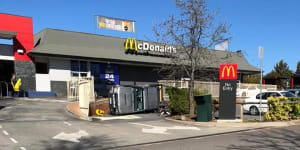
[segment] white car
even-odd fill
[[[295,95],[287,91],[269,91],[265,92],[262,92],[262,103],[260,108],[260,94],[258,94],[255,96],[245,99],[245,103],[258,103],[256,104],[244,104],[243,106],[244,112],[247,112],[251,114],[252,115],[256,115],[260,112],[262,113],[266,113],[268,110],[268,106],[267,102],[268,102],[267,98],[272,96],[277,97],[283,96],[284,97],[296,97]]]

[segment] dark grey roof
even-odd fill
[[[130,54],[126,54],[124,48],[124,43],[126,39],[117,37],[105,36],[96,34],[84,33],[52,29],[47,28],[43,30],[34,36],[35,44],[35,48],[29,52],[35,55],[39,54],[44,55],[52,55],[63,56],[82,57],[96,59],[107,59],[113,61],[123,61],[137,63],[162,64],[166,64],[170,62],[169,58],[153,56],[135,55]],[[220,59],[219,63],[237,63],[240,71],[258,72],[259,69],[249,64],[245,58],[241,53],[224,51],[211,50],[217,58],[227,58],[225,59]],[[214,64],[209,66],[218,68],[219,64]],[[229,53],[231,57],[226,57]]]
[[[8,31],[0,30],[0,38],[5,39],[14,39],[12,38],[16,37],[17,33],[16,32]]]

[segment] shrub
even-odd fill
[[[289,97],[288,100],[295,101],[296,101],[300,100],[300,97]]]
[[[174,115],[180,115],[185,114],[189,112],[189,101],[187,99],[187,93],[188,95],[187,89],[181,89],[174,87],[169,87],[165,89],[168,94],[170,99],[169,108],[173,116]]]
[[[173,116],[174,115],[180,115],[189,113],[189,102],[187,96],[188,98],[188,90],[186,89],[181,89],[174,87],[168,87],[167,86],[166,91],[168,94],[170,99],[169,108]],[[206,91],[208,90],[197,89],[194,90],[194,95],[201,95],[209,93]],[[194,100],[195,111],[196,113],[196,103]]]
[[[300,104],[294,104],[293,106],[292,104],[292,109],[291,118],[294,119],[299,119],[300,117]]]
[[[265,119],[268,120],[276,121],[277,120],[285,120],[294,119],[298,119],[300,114],[300,104],[298,103],[298,99],[294,98],[278,97],[269,97],[268,100],[268,105],[269,109],[267,113],[265,115]]]

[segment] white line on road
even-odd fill
[[[90,135],[85,131],[83,130],[79,130],[78,132],[67,134],[69,133],[62,132],[53,137],[53,139],[56,139],[66,141],[74,142],[79,143],[80,141],[79,139],[82,137]]]
[[[13,138],[10,138],[11,141],[16,144],[17,143],[19,142]]]
[[[5,130],[3,130],[3,132],[5,135],[9,135],[9,133]]]
[[[197,130],[199,131],[200,129],[196,127],[188,126],[173,126],[169,127],[157,126],[150,125],[138,123],[130,123],[132,124],[144,126],[148,128],[143,128],[142,127],[142,132],[147,133],[162,134],[171,134],[166,131],[170,130]],[[151,129],[147,129],[149,128],[150,128]]]
[[[21,150],[28,150],[24,147],[20,147]]]
[[[0,126],[0,130],[2,128],[1,124]]]
[[[64,125],[65,123],[66,125],[71,126],[72,124],[68,122],[64,121]]]

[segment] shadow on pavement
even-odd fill
[[[55,142],[42,141],[40,146],[45,147],[41,149],[50,150],[93,150],[106,149],[110,147],[116,146],[116,141],[111,139],[106,136],[100,136],[102,137],[97,137],[81,138],[79,143],[75,143],[67,141],[57,140],[53,141]],[[123,141],[118,141],[120,143]]]
[[[261,130],[261,132],[245,133],[244,134],[240,136],[240,140],[236,143],[244,143],[242,144],[237,144],[231,145],[226,148],[229,150],[261,150],[267,149],[282,150],[293,150],[300,149],[300,131],[296,129],[298,128],[290,129],[292,128],[286,129],[278,129],[274,128],[276,129],[266,130]]]
[[[0,106],[0,110],[6,107],[7,106]]]

